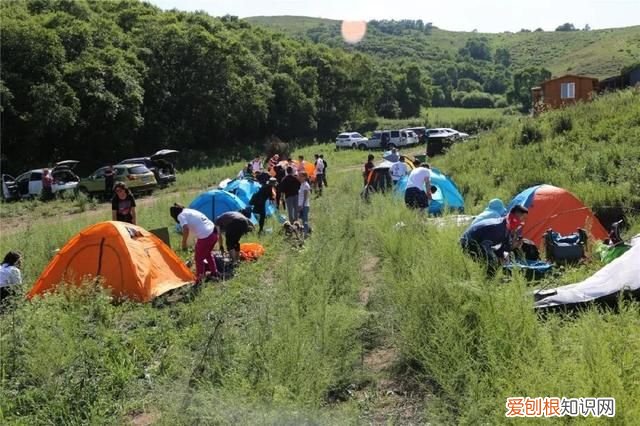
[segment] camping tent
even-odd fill
[[[384,160],[373,168],[369,173],[367,180],[367,186],[369,190],[374,192],[377,191],[384,190],[392,185],[392,180],[390,170],[394,163],[388,160]],[[409,158],[405,158],[404,162],[408,172],[416,168]]]
[[[224,188],[220,188],[235,195],[248,206],[252,197],[262,186],[254,180],[246,179],[235,179],[229,181],[225,184]],[[270,216],[276,213],[276,208],[274,204],[267,202],[266,209],[267,216]]]
[[[451,178],[444,174],[438,168],[432,168],[430,175],[431,185],[436,188],[435,193],[432,193],[432,199],[427,210],[430,214],[437,215],[442,214],[446,209],[457,210],[461,212],[464,211],[464,199],[457,187]],[[403,194],[406,190],[408,177],[402,177],[398,183],[396,191]]]
[[[621,293],[640,298],[640,241],[637,237],[632,243],[632,247],[622,255],[605,266],[593,275],[581,282],[549,290],[544,290],[537,292],[535,305],[536,309],[547,310],[561,308],[577,308],[593,302],[607,304],[615,303]]]
[[[538,246],[542,243],[544,232],[550,228],[563,235],[573,233],[579,228],[584,228],[593,237],[600,240],[606,239],[608,235],[604,228],[588,207],[567,190],[546,184],[532,187],[523,191],[514,198],[506,209],[509,210],[517,204],[523,205],[530,210],[523,229],[523,237],[533,241]]]
[[[192,273],[175,253],[157,237],[141,227],[122,222],[108,221],[92,225],[82,230],[67,242],[45,269],[28,294],[28,299],[55,289],[61,282],[78,285],[101,275],[101,282],[104,287],[110,288],[114,296],[144,302],[148,301],[168,291],[195,281]]]
[[[257,181],[248,179],[234,179],[227,183],[227,184],[224,188],[220,188],[235,195],[246,204],[248,205],[251,198],[260,188],[261,186]]]
[[[190,203],[189,208],[194,209],[199,211],[212,221],[221,214],[230,211],[240,211],[247,208],[247,204],[237,196],[229,192],[221,190],[210,190],[199,195]],[[256,223],[255,218],[251,219]]]

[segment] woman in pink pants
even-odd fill
[[[218,235],[214,224],[202,213],[196,210],[185,208],[179,204],[175,204],[170,209],[171,216],[182,226],[182,249],[186,251],[187,245],[187,241],[190,233],[194,233],[197,239],[195,246],[195,258],[197,279],[199,284],[205,277],[205,267],[204,262],[206,259],[213,277],[218,275],[216,264],[212,254],[212,250],[218,239]]]

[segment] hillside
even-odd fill
[[[531,66],[542,66],[548,69],[555,75],[570,73],[590,75],[600,78],[608,77],[619,72],[622,67],[640,61],[640,26],[633,27],[585,31],[559,32],[482,33],[445,31],[434,27],[429,34],[413,30],[405,30],[398,34],[389,34],[370,28],[364,40],[352,49],[381,56],[386,59],[391,57],[402,58],[408,57],[427,62],[440,60],[443,54],[454,55],[470,38],[485,37],[493,49],[503,47],[508,49],[516,69]],[[336,45],[344,45],[339,38],[339,29],[340,21],[317,18],[290,16],[279,16],[269,17],[260,16],[245,19],[250,23],[280,31],[299,37],[311,39]]]
[[[22,297],[52,257],[52,253],[85,226],[111,217],[107,208],[67,220],[34,217],[35,208],[23,215],[27,225],[0,241],[0,252],[19,249],[25,254],[24,283],[0,314],[0,424],[309,424],[326,425],[381,424],[503,424],[506,398],[514,395],[583,397],[596,395],[616,398],[616,424],[635,425],[640,412],[639,304],[631,301],[615,311],[588,309],[580,315],[539,317],[532,309],[531,290],[583,280],[601,266],[598,261],[562,270],[551,279],[531,284],[518,275],[487,280],[482,267],[463,255],[458,242],[462,229],[408,210],[399,199],[379,194],[368,203],[362,202],[360,168],[366,153],[359,151],[335,151],[330,143],[297,150],[291,155],[324,153],[329,163],[329,188],[311,202],[312,234],[301,250],[279,232],[276,220],[267,221],[273,232],[243,238],[266,246],[265,257],[241,265],[232,279],[205,285],[200,291],[179,293],[148,304],[114,303],[94,286],[29,302]],[[453,177],[465,196],[468,214],[478,213],[489,199],[498,196],[506,200],[526,186],[544,182],[568,188],[588,204],[600,207],[614,203],[628,208],[629,236],[640,231],[640,217],[634,209],[640,193],[640,91],[626,91],[598,98],[595,102],[506,125],[459,145],[432,162]],[[179,250],[181,240],[167,211],[173,202],[189,203],[196,194],[179,185],[177,192],[166,192],[139,205],[139,224],[147,229],[170,227],[172,247],[186,260],[192,253]],[[191,170],[177,177],[202,191],[219,180],[234,175],[243,163],[228,166]]]

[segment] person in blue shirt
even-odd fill
[[[487,267],[487,275],[492,276],[504,259],[503,253],[512,251],[520,246],[522,242],[519,233],[528,213],[528,209],[520,205],[516,205],[511,209],[506,217],[490,218],[471,224],[461,237],[460,243],[464,251],[476,260],[485,263]]]

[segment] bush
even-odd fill
[[[505,97],[499,96],[495,98],[494,105],[495,108],[506,108],[509,106],[508,102]]]
[[[290,153],[290,145],[287,143],[281,140],[276,136],[272,136],[266,140],[264,144],[264,151],[268,157],[266,158],[270,158],[274,155],[278,153],[281,158],[287,158]]]
[[[518,142],[519,140],[520,145],[528,145],[532,143],[536,143],[542,141],[543,137],[543,133],[542,132],[535,123],[530,120],[523,124],[520,132]]]
[[[491,95],[486,93],[477,91],[473,91],[464,95],[461,100],[461,106],[465,108],[490,108],[494,107],[493,99]]]
[[[568,114],[563,112],[556,116],[552,124],[553,134],[558,135],[572,130],[573,126],[572,117]]]

